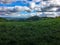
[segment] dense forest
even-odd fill
[[[0,45],[60,45],[60,18],[41,18],[34,16],[36,17],[31,17],[26,20],[28,21],[13,22],[15,21],[8,22],[10,21],[6,22],[8,20],[0,18]]]

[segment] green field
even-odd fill
[[[19,22],[0,22],[0,45],[60,45],[60,18],[53,18],[55,19],[51,18],[45,18],[47,19],[43,19],[35,21],[28,21],[24,22],[26,21],[22,22],[23,21]]]

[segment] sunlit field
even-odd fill
[[[35,21],[30,21],[32,20],[28,21],[26,21],[22,22],[24,21],[18,22],[0,22],[0,45],[60,45],[60,18],[45,18],[47,19],[43,19]]]

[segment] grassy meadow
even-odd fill
[[[43,19],[35,21],[30,21],[32,20],[28,21],[14,22],[9,22],[1,21],[0,24],[0,45],[60,45],[60,18],[45,18],[47,19]]]

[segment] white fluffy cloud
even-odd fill
[[[33,9],[34,9],[35,5],[36,6],[35,2],[30,2],[30,8]]]
[[[60,0],[40,0],[36,1],[38,0],[33,0],[33,3],[31,3],[31,7],[33,7],[33,11],[36,7],[37,10],[36,10],[38,13],[40,8],[41,10],[39,11],[43,13],[42,14],[41,16],[44,16],[42,15],[49,17],[54,17],[59,16],[60,12],[59,13],[60,9]],[[40,2],[40,4],[38,5],[35,4],[35,2]],[[39,8],[39,9],[38,10],[38,8]],[[45,12],[45,13],[44,14],[44,12]],[[47,14],[46,15],[46,13],[47,13]],[[40,14],[39,13],[39,15],[40,15]]]
[[[0,14],[8,14],[6,15],[10,14],[14,15],[18,12],[23,11],[31,12],[32,10],[36,10],[38,13],[39,11],[43,13],[42,14],[46,15],[46,12],[50,17],[50,15],[54,15],[52,17],[57,15],[60,14],[60,12],[58,13],[56,12],[60,11],[60,0],[34,0],[30,1],[24,0],[16,0],[19,1],[25,1],[25,2],[30,4],[30,6],[28,7],[24,6],[20,6],[10,7],[0,7],[0,12],[3,12],[1,13]],[[10,3],[14,1],[17,1],[15,0],[0,0],[0,3]],[[37,6],[36,2],[40,2]],[[51,13],[53,14],[48,14]],[[45,13],[44,14],[44,12],[45,12]],[[53,12],[55,13],[52,13]]]

